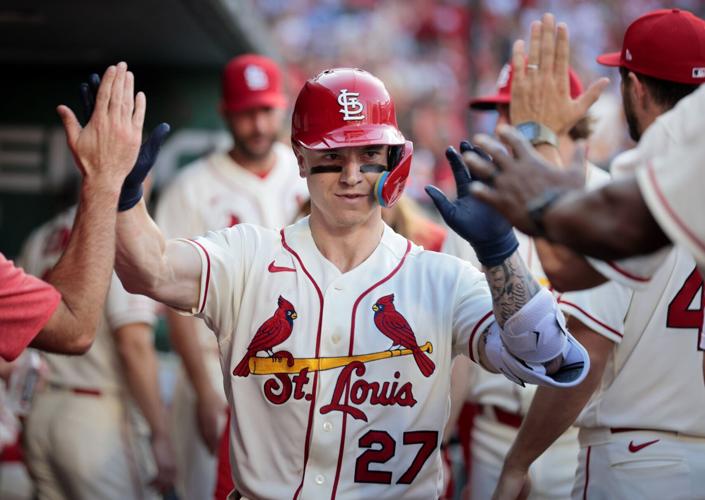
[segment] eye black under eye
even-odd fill
[[[381,173],[387,170],[387,166],[380,164],[365,164],[360,166],[360,171],[363,173]]]

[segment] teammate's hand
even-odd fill
[[[435,186],[426,186],[426,191],[433,201],[448,226],[472,245],[480,262],[487,267],[492,267],[500,264],[518,248],[518,242],[508,221],[492,208],[478,200],[470,190],[470,186],[472,179],[463,161],[463,157],[451,146],[445,153],[450,163],[457,186],[457,199],[452,202]],[[481,150],[464,140],[460,146],[461,152],[474,154],[479,157],[484,154],[484,161],[488,161],[489,157]]]
[[[491,500],[522,500],[527,499],[530,493],[531,485],[527,470],[509,468],[505,465],[499,478],[497,486]]]
[[[140,148],[137,160],[132,170],[124,181],[119,200],[118,210],[122,211],[130,209],[139,202],[143,195],[142,185],[146,177],[156,161],[160,149],[170,130],[170,126],[166,123],[160,123],[151,133],[145,142]],[[100,77],[96,74],[91,74],[87,83],[80,84],[80,91],[83,114],[86,121],[90,120],[94,110],[97,93],[100,83]]]
[[[136,161],[141,142],[143,124],[146,107],[145,95],[140,92],[134,95],[134,76],[127,69],[126,63],[122,62],[115,66],[110,66],[106,71],[95,95],[94,111],[86,126],[82,128],[73,111],[66,106],[60,105],[57,110],[63,122],[67,137],[67,142],[79,169],[86,180],[98,182],[109,188],[116,188],[120,186]]]
[[[220,437],[221,423],[224,417],[226,406],[223,400],[215,391],[210,390],[205,394],[198,396],[196,406],[198,428],[201,439],[211,454],[214,455],[217,453]]]
[[[177,471],[174,457],[175,455],[171,441],[167,434],[159,434],[157,435],[152,435],[151,442],[151,447],[154,458],[157,471],[155,478],[151,481],[151,485],[157,490],[162,493],[167,492],[173,488],[176,478]]]
[[[489,205],[500,212],[518,229],[528,235],[541,236],[541,228],[537,227],[529,212],[529,205],[552,190],[569,190],[582,188],[585,182],[584,151],[579,149],[570,168],[563,170],[549,164],[538,155],[531,146],[514,128],[507,126],[499,126],[498,131],[499,138],[507,145],[510,153],[499,143],[487,136],[476,136],[475,141],[492,156],[492,163],[476,155],[465,156],[466,163],[474,178],[469,190],[476,199]]]
[[[512,57],[512,74],[510,121],[514,126],[529,121],[535,121],[546,126],[559,136],[565,135],[586,113],[609,83],[608,78],[601,78],[594,82],[576,99],[572,99],[570,92],[569,63],[569,39],[567,27],[564,23],[559,23],[557,28],[553,14],[544,14],[543,19],[532,23],[528,59],[525,55],[524,42],[520,39],[514,43]]]

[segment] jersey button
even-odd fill
[[[323,430],[327,432],[328,432],[332,431],[333,427],[332,423],[327,421],[323,423]]]
[[[332,334],[331,340],[333,344],[337,344],[340,342],[341,338],[342,337],[338,334],[334,334],[333,336]]]
[[[321,485],[324,483],[325,479],[323,475],[319,474],[315,477],[315,480],[316,484]]]
[[[339,291],[343,291],[343,289],[342,285],[334,285],[334,290]]]

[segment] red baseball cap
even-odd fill
[[[625,33],[621,52],[606,53],[597,57],[597,63],[608,66],[620,66],[645,75],[669,81],[690,84],[700,84],[705,82],[705,21],[685,10],[673,9],[663,9],[650,12],[640,17],[630,24]]]
[[[474,110],[487,111],[496,109],[497,105],[502,104],[509,104],[511,100],[512,64],[506,63],[501,70],[497,80],[497,93],[494,95],[485,96],[473,99],[469,103],[469,107]],[[569,68],[570,93],[572,98],[578,97],[583,91],[583,87],[579,78],[572,68]]]
[[[248,54],[232,58],[225,67],[222,76],[222,109],[226,111],[242,111],[257,107],[285,108],[287,104],[287,100],[282,90],[281,74],[276,62],[266,57],[255,54]]]

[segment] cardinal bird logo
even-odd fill
[[[274,357],[273,348],[287,340],[292,333],[293,321],[297,318],[297,314],[292,304],[281,296],[278,297],[278,306],[274,314],[263,323],[258,329],[251,341],[244,357],[233,371],[233,375],[244,377],[250,375],[249,360],[260,351],[266,351],[270,357]]]
[[[425,377],[429,377],[435,370],[435,365],[428,355],[422,351],[417,344],[415,336],[410,326],[405,318],[395,309],[394,302],[394,294],[381,297],[372,307],[374,314],[374,322],[378,329],[393,342],[390,350],[396,346],[400,346],[411,350],[413,357],[421,372]]]

